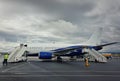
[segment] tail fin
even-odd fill
[[[102,28],[98,28],[98,30],[93,33],[93,34],[88,41],[85,42],[86,45],[94,45],[92,46],[100,45],[101,41],[101,36],[103,29]]]

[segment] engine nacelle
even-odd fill
[[[39,56],[39,59],[51,59],[53,57],[53,53],[51,52],[40,52],[38,56]]]

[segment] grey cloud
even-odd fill
[[[5,5],[3,9],[4,9],[3,13],[5,14],[9,14],[9,16],[12,15],[17,14],[32,13],[42,13],[44,12],[49,14],[47,15],[56,15],[62,19],[67,20],[65,21],[70,21],[75,22],[73,21],[77,20],[75,21],[83,19],[85,18],[82,18],[82,16],[80,16],[81,15],[85,14],[84,13],[89,11],[94,8],[94,3],[89,1],[88,2],[86,1],[82,1],[82,0],[78,3],[69,3],[67,4],[61,3],[55,0],[5,0],[4,2],[5,4],[3,5]],[[79,16],[81,17],[81,18],[80,18],[78,19]]]
[[[27,36],[13,34],[12,33],[4,32],[0,31],[0,38],[7,42],[16,42],[20,40],[21,39],[25,39],[26,37]]]
[[[99,27],[103,27],[104,29],[102,37],[102,41],[105,42],[120,41],[120,26],[119,22],[120,18],[119,12],[120,14],[120,1],[118,0],[92,0],[68,0],[64,1],[56,0],[0,0],[0,10],[1,10],[0,15],[0,25],[4,28],[0,28],[0,30],[7,28],[7,30],[11,30],[13,27],[14,32],[13,33],[9,32],[1,31],[0,33],[0,37],[6,40],[7,41],[15,42],[22,39],[24,41],[28,40],[33,39],[38,40],[39,38],[39,42],[43,42],[54,41],[63,42],[78,43],[85,40],[90,37],[91,34]],[[1,22],[5,20],[8,20],[6,21],[10,23],[9,24],[3,23]],[[27,37],[32,37],[29,39],[27,39]],[[21,21],[20,18],[24,18]],[[36,36],[31,36],[33,34]],[[11,22],[9,21],[14,20]],[[15,27],[17,26],[18,28]]]

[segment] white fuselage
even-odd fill
[[[60,48],[62,48],[75,45],[76,44],[28,44],[27,51],[29,51],[31,53],[38,53],[42,51],[47,51],[54,50]]]

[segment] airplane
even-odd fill
[[[80,44],[55,44],[57,43],[49,44],[45,43],[47,44],[39,44],[33,45],[35,44],[29,44],[29,43],[25,45],[27,48],[27,52],[28,52],[27,56],[38,56],[39,59],[51,59],[57,57],[57,61],[61,61],[63,59],[60,57],[65,56],[67,56],[72,58],[74,56],[82,56],[88,52],[86,52],[82,50],[87,49],[92,50],[92,49],[96,52],[102,49],[103,49],[103,47],[114,44],[118,43],[119,42],[114,42],[105,44],[101,44],[101,38],[102,28],[98,28],[98,30],[93,33],[93,34],[88,41],[84,42]],[[93,51],[92,53],[94,53]]]

